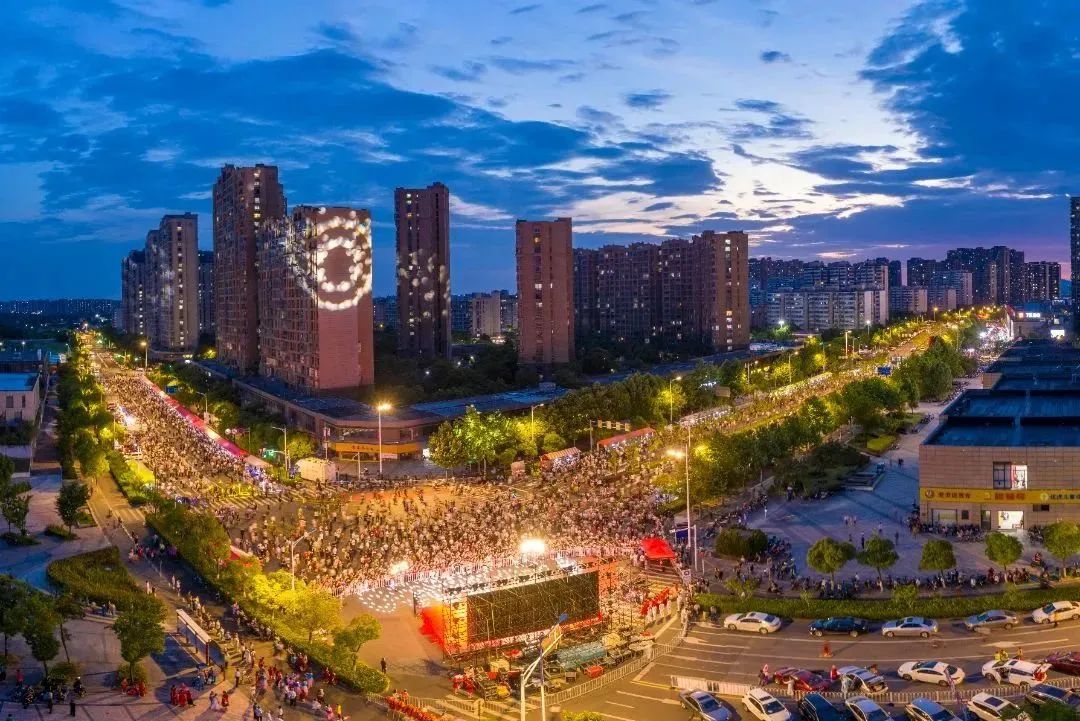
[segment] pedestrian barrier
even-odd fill
[[[958,688],[954,690],[937,690],[894,692],[873,696],[874,700],[882,704],[905,705],[919,698],[925,699],[945,704],[957,701],[967,701],[979,693],[987,693],[1004,698],[1013,698],[1023,696],[1026,690],[1017,685],[997,685],[988,687],[970,688]],[[669,684],[673,689],[702,691],[728,697],[741,697],[751,690],[761,686],[754,684],[736,683],[691,677],[671,676]],[[1044,682],[1061,688],[1073,689],[1080,687],[1080,677],[1067,677],[1058,679],[1051,679]],[[846,698],[843,693],[828,691],[819,694],[831,701],[840,702]],[[786,696],[781,687],[769,691],[776,696]],[[805,696],[806,692],[796,692],[791,700],[798,700]],[[852,697],[860,694],[854,692],[847,695]]]

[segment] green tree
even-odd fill
[[[428,446],[431,460],[437,465],[445,469],[453,469],[465,465],[469,460],[466,447],[454,425],[450,422],[444,422],[438,426],[436,430],[429,439]]]
[[[1080,713],[1074,707],[1055,701],[1038,706],[1032,706],[1029,710],[1029,715],[1032,721],[1080,721]]]
[[[316,455],[316,446],[313,438],[306,433],[297,432],[290,436],[288,446],[288,453],[290,462],[294,462],[298,460]]]
[[[1043,544],[1052,555],[1062,563],[1063,569],[1063,575],[1067,573],[1067,560],[1080,551],[1080,527],[1077,523],[1069,521],[1060,521],[1049,525],[1043,531]]]
[[[3,650],[4,657],[8,657],[8,641],[10,637],[20,634],[24,627],[27,613],[26,606],[29,596],[29,588],[22,582],[14,579],[7,575],[0,575],[0,632],[3,636],[4,645]]]
[[[891,597],[894,603],[899,607],[906,610],[907,613],[913,613],[918,598],[918,587],[910,585],[897,586],[892,592]]]
[[[923,547],[919,567],[922,571],[944,571],[956,567],[956,561],[953,546],[948,540],[930,540]]]
[[[923,399],[932,399],[937,400],[945,397],[952,390],[953,373],[947,362],[937,358],[928,358],[922,365],[921,369],[920,384]]]
[[[357,656],[362,646],[368,642],[379,638],[381,631],[381,625],[376,618],[368,614],[362,614],[350,621],[348,625],[338,630],[334,634],[333,656],[335,664],[350,671],[355,670],[357,663]]]
[[[24,536],[26,533],[26,521],[29,510],[29,494],[17,494],[0,499],[0,513],[7,523],[9,533],[13,524]]]
[[[986,539],[985,556],[993,563],[1000,565],[1006,572],[1008,567],[1020,559],[1023,552],[1023,544],[1016,538],[998,531],[989,534]]]
[[[307,633],[307,642],[311,643],[315,632],[321,630],[332,630],[338,626],[341,605],[339,599],[326,590],[313,586],[309,586],[298,582],[296,591],[289,603],[288,611],[291,622],[296,628]]]
[[[56,499],[56,507],[59,516],[70,532],[73,526],[77,524],[81,508],[87,503],[90,497],[90,491],[87,485],[76,481],[71,481],[62,484]]]
[[[60,642],[63,648],[66,660],[69,664],[71,660],[66,641],[70,637],[64,625],[65,621],[76,620],[84,617],[84,607],[75,596],[68,592],[64,592],[54,598],[53,606],[57,616]]]
[[[26,606],[26,616],[22,634],[30,649],[33,658],[43,664],[45,678],[49,675],[48,664],[59,653],[60,644],[56,636],[56,631],[59,624],[59,617],[54,609],[50,598],[42,594],[33,594],[28,599]]]
[[[119,640],[121,656],[128,664],[128,681],[135,681],[135,667],[138,662],[152,653],[161,653],[164,649],[164,630],[162,625],[165,613],[164,606],[149,599],[144,602],[136,603],[122,610],[113,624],[113,629]]]
[[[828,537],[824,537],[811,546],[807,554],[807,564],[817,572],[828,574],[833,581],[835,581],[835,573],[856,556],[855,548],[851,543],[840,542]]]
[[[859,564],[876,569],[879,580],[882,576],[882,571],[892,567],[899,559],[893,541],[875,535],[866,541],[865,546],[855,557]]]

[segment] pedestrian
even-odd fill
[[[845,699],[848,697],[850,690],[850,678],[845,675],[841,680],[841,690],[843,698]]]
[[[860,548],[864,550],[865,548],[865,534],[861,534],[860,537]]]
[[[830,645],[828,641],[825,641],[823,645],[822,652],[822,658],[832,658],[832,653]]]
[[[53,693],[50,688],[45,690],[44,699],[47,705],[48,711],[50,714],[53,712],[54,704],[54,700]]]
[[[384,658],[380,658],[380,666],[381,672],[385,675],[387,671],[387,663],[385,658],[383,657]]]
[[[69,715],[74,718],[76,715],[76,706],[75,695],[73,691],[69,698]]]
[[[237,667],[234,672],[234,690],[237,689],[241,681],[242,676],[241,671],[239,667]]]
[[[788,696],[793,698],[795,695],[795,680],[794,676],[789,676],[787,683],[787,690]]]
[[[894,534],[895,544],[895,545],[899,546],[899,540],[900,534],[898,529]]]

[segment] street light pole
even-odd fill
[[[194,391],[196,394],[201,395],[204,399],[204,412],[205,420],[209,417],[208,409],[208,394],[203,392],[198,391]]]
[[[378,453],[379,475],[382,476],[383,470],[383,445],[382,422],[382,414],[386,411],[392,410],[390,404],[386,403],[381,403],[376,406],[378,417]]]
[[[676,376],[669,379],[669,425],[673,425],[673,383],[677,381],[681,382],[682,378],[681,376]]]
[[[295,592],[295,560],[294,553],[296,544],[308,537],[311,532],[306,532],[297,539],[290,543],[290,566],[291,586],[291,590]]]

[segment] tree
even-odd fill
[[[87,485],[76,481],[70,481],[62,484],[56,499],[56,506],[58,514],[70,532],[72,528],[78,522],[81,508],[89,501],[90,491]]]
[[[49,673],[48,664],[59,652],[60,644],[56,636],[56,631],[59,624],[59,617],[54,609],[50,598],[42,594],[31,594],[26,604],[26,616],[22,634],[27,643],[35,660],[43,664],[44,674],[47,679]]]
[[[1077,523],[1068,521],[1061,521],[1048,525],[1043,532],[1043,544],[1052,555],[1062,563],[1064,576],[1067,572],[1067,562],[1069,558],[1080,551],[1080,527]]]
[[[1023,552],[1023,544],[1016,538],[998,531],[989,534],[986,539],[985,554],[990,561],[1001,566],[1007,572],[1008,566],[1019,560]]]
[[[0,578],[0,632],[3,636],[4,645],[3,654],[6,659],[8,652],[8,641],[10,637],[21,633],[25,625],[26,611],[26,604],[29,597],[29,590],[25,583],[3,574]]]
[[[0,513],[7,523],[9,533],[13,524],[24,536],[26,533],[26,520],[29,510],[29,494],[17,494],[0,499]]]
[[[899,560],[893,541],[876,535],[866,541],[864,549],[857,554],[856,560],[862,565],[876,569],[879,580],[882,576],[882,571],[891,567]]]
[[[311,643],[315,632],[322,629],[332,630],[338,625],[341,604],[339,599],[326,590],[297,582],[297,587],[288,605],[290,620],[295,627],[307,633],[307,642]]]
[[[1029,715],[1032,721],[1080,721],[1080,715],[1074,707],[1056,701],[1052,701],[1039,706],[1035,706],[1030,709]]]
[[[445,469],[453,469],[462,466],[469,461],[465,445],[455,427],[451,422],[443,422],[429,438],[428,446],[431,460],[437,465]]]
[[[67,591],[54,598],[53,604],[58,620],[60,642],[63,648],[66,661],[71,664],[70,655],[66,643],[68,634],[64,626],[64,621],[81,619],[85,615],[83,606],[75,596]]]
[[[152,653],[161,653],[164,649],[164,630],[162,625],[165,614],[164,606],[148,597],[145,601],[134,604],[122,610],[113,624],[113,629],[119,640],[122,659],[128,662],[128,680],[135,682],[135,667],[138,662]]]
[[[358,652],[364,644],[379,637],[381,633],[381,625],[376,618],[368,614],[362,614],[355,618],[347,625],[334,633],[333,657],[336,665],[351,671],[356,668]]]
[[[923,547],[919,568],[924,571],[944,571],[956,567],[956,561],[953,546],[948,540],[930,540]]]
[[[316,455],[316,446],[312,437],[306,433],[296,432],[290,438],[287,447],[290,462],[294,462],[298,460]]]
[[[840,542],[828,537],[824,537],[811,546],[807,554],[807,564],[817,572],[829,574],[831,579],[835,582],[835,573],[856,556],[854,545],[844,542]]]

